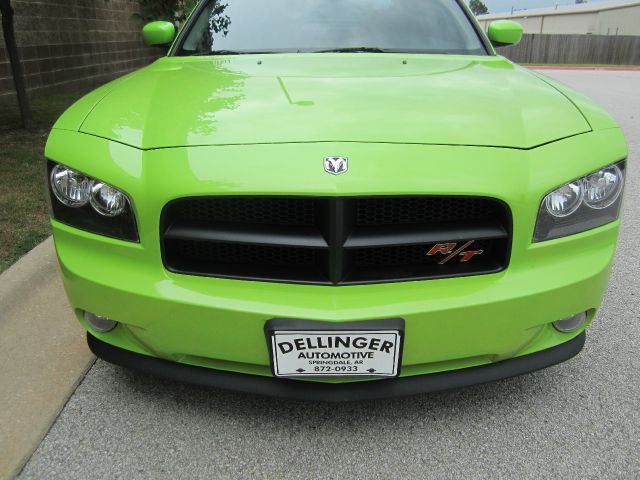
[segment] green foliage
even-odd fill
[[[482,0],[471,0],[469,4],[469,6],[472,11],[476,16],[479,15],[486,14],[489,12],[488,9],[485,4]]]
[[[161,20],[168,21],[177,24],[184,22],[198,2],[198,0],[139,0],[141,13],[133,16],[141,23],[147,23],[152,21]]]
[[[225,11],[229,4],[222,4],[221,2],[215,1],[210,15],[209,22],[210,28],[217,33],[223,33],[224,37],[228,34],[228,30],[231,23],[230,19],[227,15],[223,15]]]

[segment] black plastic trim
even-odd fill
[[[181,50],[185,40],[202,12],[206,7],[209,2],[205,0],[199,0],[199,2],[193,10],[183,26],[179,31],[173,44],[167,54],[168,57],[181,56],[176,53]]]
[[[429,278],[420,277],[418,273],[406,273],[399,275],[393,271],[389,272],[382,268],[370,267],[366,269],[362,268],[359,272],[348,274],[340,285],[382,284],[385,283],[414,281],[419,280],[444,279],[448,278],[469,277],[473,276],[494,274],[499,273],[504,270],[503,266],[497,263],[493,263],[480,270],[476,270],[469,266],[462,266],[454,273],[450,272],[446,272],[442,266],[437,266],[435,270]],[[372,277],[376,279],[371,280]]]
[[[339,402],[389,398],[451,390],[517,376],[554,365],[565,361],[577,355],[583,348],[586,336],[584,331],[573,339],[554,347],[527,355],[487,365],[426,375],[336,384],[273,378],[229,372],[182,364],[140,354],[113,346],[87,334],[88,345],[94,354],[106,361],[146,374],[170,380],[196,384],[202,386],[262,395],[310,401]]]
[[[497,54],[494,50],[491,42],[487,35],[481,27],[474,14],[473,13],[463,0],[456,0],[456,2],[463,11],[483,46],[488,56],[497,56]]]
[[[224,226],[212,227],[208,225],[179,223],[169,226],[163,236],[167,239],[190,240],[216,242],[279,246],[291,246],[311,248],[328,248],[327,242],[318,231],[312,228],[298,228],[282,226],[278,227],[277,233],[266,233],[264,229],[253,226]]]
[[[456,225],[436,227],[427,227],[420,229],[415,227],[395,226],[383,232],[379,227],[360,227],[353,231],[343,246],[346,249],[392,246],[401,246],[434,243],[445,241],[458,241],[471,239],[478,240],[499,239],[509,237],[507,232],[501,225],[466,225],[462,227],[458,223]]]
[[[385,195],[329,197],[321,196],[269,195],[223,195],[219,196],[193,196],[176,198],[168,202],[162,209],[160,225],[160,246],[163,265],[170,273],[242,280],[275,282],[294,284],[311,284],[337,286],[346,285],[388,283],[437,279],[498,273],[508,268],[511,254],[512,216],[510,206],[500,199],[482,196],[452,195]],[[503,259],[489,263],[484,267],[462,266],[456,271],[436,267],[435,272],[427,273],[417,268],[399,270],[389,266],[385,272],[378,268],[365,269],[370,274],[377,274],[377,278],[355,273],[353,253],[359,248],[404,247],[421,244],[420,238],[425,238],[425,243],[467,240],[491,240],[504,241]],[[254,224],[237,224],[232,227],[214,228],[198,232],[195,224],[185,227],[183,221],[168,219],[170,210],[184,201],[234,199],[292,199],[315,202],[316,213],[315,226],[256,225],[254,230]],[[283,269],[274,268],[270,271],[258,266],[225,266],[224,271],[217,268],[210,269],[201,261],[195,268],[171,257],[167,242],[175,239],[208,242],[247,244],[266,246],[315,249],[327,258],[323,265],[315,265],[321,272],[297,271],[295,276]],[[481,223],[422,225],[379,225],[372,227],[357,224],[356,202],[364,200],[387,199],[392,200],[445,198],[453,200],[468,199],[491,202],[501,209],[495,224]],[[239,241],[221,239],[222,235],[246,236]],[[245,233],[261,231],[261,235],[250,238]],[[415,234],[418,229],[428,229],[427,233]],[[322,237],[322,241],[315,236],[316,232]]]

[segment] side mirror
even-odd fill
[[[164,21],[155,21],[145,25],[143,29],[143,37],[146,44],[151,46],[152,45],[164,46],[169,45],[173,42],[176,32],[175,26],[172,23]]]
[[[488,30],[488,36],[494,46],[498,47],[517,44],[521,41],[523,34],[523,27],[517,22],[509,20],[499,20],[490,23]]]

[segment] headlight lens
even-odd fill
[[[590,207],[596,209],[603,209],[608,207],[618,200],[623,188],[624,176],[618,165],[614,165],[587,176],[584,181],[585,191],[585,204]]]
[[[65,166],[51,162],[48,163],[52,213],[53,218],[62,223],[94,233],[130,241],[138,241],[137,227],[130,199],[125,193],[113,186]]]
[[[86,205],[89,200],[90,189],[92,183],[90,178],[74,170],[61,165],[56,165],[50,173],[50,181],[55,197],[62,203],[67,206],[74,208],[78,208]]]
[[[569,235],[592,229],[618,219],[624,184],[624,176],[625,162],[619,162],[563,185],[546,195],[539,209],[533,241],[539,242]]]
[[[545,203],[547,210],[552,216],[560,218],[565,217],[574,213],[579,208],[584,196],[583,180],[578,180],[565,185],[548,194],[545,200]]]
[[[127,197],[120,191],[114,187],[99,181],[95,181],[91,189],[90,202],[92,207],[100,214],[107,217],[114,217],[123,213],[127,205]]]

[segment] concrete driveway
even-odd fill
[[[638,249],[640,234],[640,72],[566,71],[543,72],[573,86],[600,102],[623,126],[631,147],[622,233],[609,289],[599,317],[589,330],[586,348],[578,357],[564,364],[530,375],[460,391],[381,402],[336,405],[290,402],[204,389],[138,376],[100,361],[93,366],[21,474],[21,479],[272,478],[640,478],[640,357],[637,352],[640,339],[640,254]]]

